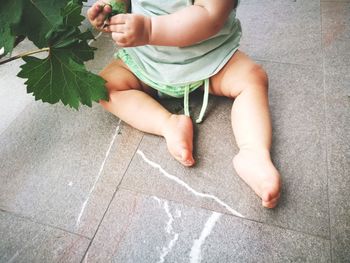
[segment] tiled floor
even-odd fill
[[[268,71],[270,83],[269,95],[273,127],[273,161],[282,174],[283,184],[281,201],[277,209],[267,210],[261,207],[259,200],[234,172],[231,161],[233,155],[238,151],[230,125],[231,100],[211,96],[206,121],[195,127],[195,153],[197,164],[194,168],[184,168],[169,156],[164,139],[137,131],[95,105],[91,108],[82,107],[79,112],[57,105],[53,106],[36,101],[26,93],[22,80],[15,77],[21,62],[17,61],[0,68],[0,262],[241,262],[350,262],[350,75],[350,1],[286,0],[242,0],[238,12],[244,32],[241,49],[252,57]],[[112,58],[115,48],[109,36],[103,35],[93,44],[99,48],[95,59],[87,64],[96,73]],[[191,111],[196,117],[201,105],[201,93],[191,96]],[[175,113],[182,109],[181,100],[166,100],[163,104]],[[31,45],[24,41],[18,49],[27,49]]]

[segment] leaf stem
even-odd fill
[[[50,49],[49,47],[45,47],[47,48],[44,48],[32,51],[22,53],[8,59],[1,61],[0,60],[0,65],[4,64],[9,62],[23,57],[32,55],[38,53],[44,52],[48,52]]]

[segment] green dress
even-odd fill
[[[123,60],[134,74],[142,81],[148,85],[156,89],[161,93],[174,97],[185,97],[185,112],[188,116],[188,93],[205,84],[205,89],[204,104],[202,108],[203,115],[206,107],[209,85],[209,78],[221,70],[238,48],[241,36],[241,26],[239,21],[236,17],[236,9],[233,9],[222,29],[215,35],[206,40],[202,41],[190,46],[182,47],[156,46],[149,45],[124,48],[118,51],[117,56]],[[170,14],[182,9],[192,4],[192,0],[131,0],[131,13],[140,14],[147,16],[154,16]],[[200,122],[202,118],[196,121]]]

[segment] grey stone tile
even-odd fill
[[[131,191],[119,190],[116,195],[101,225],[85,258],[87,262],[193,262],[257,262],[330,262],[330,248],[328,240],[262,224],[198,208],[189,207],[184,205],[155,197],[142,195]]]
[[[326,76],[326,110],[328,149],[328,169],[329,191],[331,228],[331,232],[333,255],[334,262],[347,262],[350,258],[350,201],[350,179],[349,177],[350,171],[350,98],[344,92],[344,86],[349,85],[350,81],[350,77],[331,75]]]
[[[90,240],[84,237],[73,234],[60,230],[32,222],[29,220],[17,217],[7,213],[0,211],[0,233],[1,237],[0,242],[0,262],[79,262],[82,258],[89,244]]]
[[[117,48],[115,44],[111,38],[107,33],[103,33],[96,41],[91,44],[91,46],[96,47],[95,55],[94,59],[87,62],[86,65],[89,70],[96,74],[100,72],[103,68],[107,66],[111,61],[115,59],[114,55],[117,50]]]
[[[350,77],[350,29],[350,3],[340,2],[322,2],[322,23],[325,69],[325,74],[332,74],[343,75]],[[348,87],[350,86],[349,82]]]
[[[350,149],[349,145],[350,131],[350,116],[349,111],[350,101],[350,57],[349,53],[350,47],[350,3],[328,3],[324,2],[322,5],[322,21],[325,64],[326,102],[326,109],[327,131],[329,196],[332,251],[332,259],[336,262],[348,262],[350,255],[350,229],[349,225],[350,219],[350,206],[349,201],[350,197],[349,193],[350,185],[349,175],[350,171]]]
[[[128,127],[117,132],[118,120],[110,114],[105,112],[98,104],[92,108],[82,107],[79,112],[64,107],[60,105],[49,105],[39,102],[28,105],[24,112],[0,137],[0,182],[0,209],[12,212],[32,218],[36,221],[52,225],[91,237],[95,231],[113,195],[115,190],[123,175],[142,137],[142,134]]]
[[[261,207],[260,201],[245,183],[235,174],[232,164],[232,158],[238,151],[230,125],[230,110],[232,102],[224,98],[211,98],[206,120],[195,129],[195,157],[198,163],[192,168],[184,168],[173,159],[167,151],[165,140],[156,136],[146,135],[139,148],[149,159],[161,165],[166,171],[184,181],[198,192],[209,193],[216,196],[234,209],[248,218],[324,237],[329,237],[329,223],[327,192],[326,155],[323,88],[322,72],[313,67],[270,63],[264,63],[270,77],[270,101],[274,131],[272,155],[275,164],[282,174],[283,186],[280,205],[275,210],[267,210]],[[202,207],[221,212],[230,213],[215,201],[197,197],[180,185],[166,177],[162,173],[145,162],[140,154],[137,154],[130,166],[125,177],[122,182],[121,187],[154,195],[188,204]],[[200,97],[192,99],[193,116],[197,116],[201,101]]]
[[[272,156],[283,177],[283,184],[281,205],[277,211],[279,221],[285,226],[326,237],[329,237],[329,217],[327,193],[327,169],[326,162],[327,158],[326,139],[326,128],[324,108],[324,89],[322,72],[312,67],[301,67],[289,65],[279,66],[275,64],[264,64],[269,72],[270,84],[270,102],[273,127],[273,137]]]
[[[15,77],[20,70],[20,66],[24,62],[21,60],[16,60],[9,63],[0,66],[0,130],[0,134],[9,126],[24,109],[30,102],[34,101],[33,97],[27,94],[25,85],[24,84],[25,80]],[[25,40],[19,44],[13,52],[13,56],[14,55],[27,51],[35,49],[35,46],[29,41]]]
[[[324,42],[326,46],[330,45],[334,40],[343,39],[350,39],[350,3],[342,2],[321,2],[322,20],[322,30]]]
[[[332,3],[336,2],[334,3],[341,2],[350,2],[350,0],[321,0],[321,2],[334,2]]]
[[[287,1],[281,0],[277,1],[271,0],[265,1],[242,1],[237,10],[238,17],[241,21],[243,30],[243,36],[240,49],[255,58],[262,60],[310,65],[322,65],[322,53],[320,25],[320,1]]]

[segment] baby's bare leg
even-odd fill
[[[272,130],[269,112],[268,95],[268,82],[266,72],[242,52],[237,51],[228,63],[218,74],[211,78],[211,92],[216,95],[235,98],[231,113],[232,126],[240,152],[234,158],[233,163],[236,170],[240,176],[262,199],[263,206],[271,208],[276,206],[279,197],[280,189],[280,177],[279,173],[273,164],[270,157],[271,137]]]
[[[104,69],[100,74],[107,82],[106,86],[109,92],[109,101],[100,101],[100,104],[106,109],[127,123],[141,131],[165,137],[169,151],[176,159],[186,166],[190,166],[194,164],[192,153],[193,129],[191,119],[184,115],[173,115],[157,102],[152,96],[152,89],[138,80],[130,71],[126,65],[120,60],[115,60]]]

